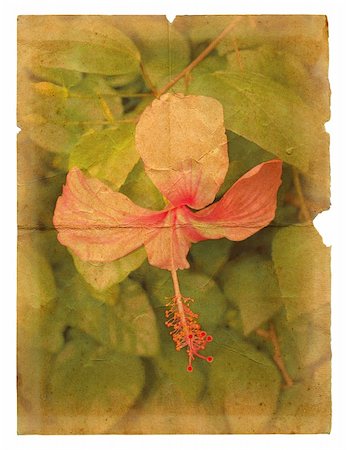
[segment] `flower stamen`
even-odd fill
[[[176,271],[172,271],[173,282],[175,294],[166,306],[168,308],[165,313],[167,320],[165,323],[168,328],[172,328],[170,333],[175,344],[177,352],[186,347],[188,358],[187,372],[192,372],[193,368],[192,363],[196,357],[200,358],[210,363],[213,361],[213,357],[202,355],[200,351],[204,350],[207,344],[212,341],[212,337],[202,330],[200,325],[197,321],[198,315],[191,310],[188,304],[193,301],[191,298],[185,297],[180,293],[179,285]]]

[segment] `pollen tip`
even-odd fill
[[[213,362],[214,358],[212,356],[208,356],[206,360],[208,360],[206,361],[210,363]]]
[[[193,335],[191,334],[189,334],[188,337],[189,339],[193,339]]]
[[[187,370],[188,372],[192,372],[193,370],[193,368],[190,364],[188,367],[187,365]]]
[[[206,342],[211,342],[213,339],[213,337],[209,335],[208,335],[206,339],[208,341]]]
[[[203,331],[202,333],[201,331],[200,337],[203,338],[207,335],[207,333]]]

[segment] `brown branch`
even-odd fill
[[[293,167],[292,168],[294,185],[299,201],[300,211],[302,215],[307,222],[311,222],[312,220],[309,209],[308,209],[302,189],[299,173],[297,169]]]
[[[266,340],[270,341],[273,347],[273,359],[279,370],[282,376],[285,383],[285,387],[291,387],[294,383],[292,379],[288,373],[283,360],[281,353],[280,345],[278,339],[274,325],[271,321],[270,323],[269,330],[265,330],[260,328],[255,330],[257,334]]]
[[[165,93],[169,89],[175,85],[178,81],[189,74],[211,51],[215,49],[220,42],[235,26],[241,19],[241,17],[238,17],[233,21],[213,40],[194,60],[184,69],[169,82],[161,89],[157,93],[157,97],[159,97]]]

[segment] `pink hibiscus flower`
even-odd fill
[[[275,215],[277,192],[281,182],[282,164],[280,160],[270,160],[255,167],[242,176],[216,203],[212,203],[225,177],[229,165],[222,106],[218,101],[210,97],[175,94],[166,94],[156,100],[143,112],[136,128],[136,147],[144,163],[146,173],[169,202],[163,211],[148,210],[136,205],[124,195],[111,189],[99,180],[87,177],[77,168],[70,169],[62,194],[58,199],[53,219],[60,243],[68,247],[84,261],[99,262],[109,262],[122,257],[144,245],[150,265],[170,271],[173,279],[174,295],[168,305],[166,325],[172,329],[171,334],[178,350],[186,348],[188,357],[187,371],[192,371],[192,361],[198,357],[210,362],[214,359],[200,353],[212,339],[199,325],[197,315],[192,312],[189,306],[190,299],[181,294],[176,270],[190,268],[186,257],[192,244],[203,240],[226,238],[235,241],[246,239],[270,223]]]

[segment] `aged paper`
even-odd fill
[[[330,253],[313,225],[313,218],[330,206],[329,141],[323,125],[329,120],[328,49],[328,26],[325,16],[181,16],[170,25],[164,16],[21,16],[18,20],[18,187],[18,434],[158,434],[329,433],[331,420],[330,377]]]

